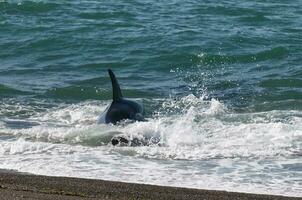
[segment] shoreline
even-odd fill
[[[247,200],[249,199],[262,200],[278,199],[276,200],[302,199],[299,197],[292,197],[271,195],[244,193],[222,191],[199,189],[181,188],[177,187],[150,185],[144,184],[130,183],[89,179],[65,177],[42,176],[8,170],[0,170],[0,195],[2,200],[23,199],[73,199],[77,200],[88,199],[167,199],[208,199]]]

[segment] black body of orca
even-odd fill
[[[117,80],[112,70],[108,69],[108,72],[111,79],[112,84],[113,96],[113,100],[111,104],[104,112],[100,118],[98,122],[101,123],[110,123],[115,124],[120,121],[123,120],[144,121],[143,112],[143,107],[136,102],[134,101],[128,100],[123,98],[121,90]]]

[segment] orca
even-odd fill
[[[114,74],[111,69],[107,69],[111,80],[112,86],[112,102],[106,109],[100,117],[98,121],[98,123],[114,124],[114,125],[123,120],[138,121],[144,121],[144,116],[143,118],[144,111],[142,106],[136,102],[134,101],[123,98],[123,96],[118,82]]]

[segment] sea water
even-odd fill
[[[289,1],[196,1],[148,1],[116,1],[2,0],[0,4],[0,168],[45,175],[78,177],[184,187],[294,196],[302,197],[302,4],[301,0]],[[108,67],[114,71],[120,83],[124,96],[144,103],[147,121],[114,125],[97,124],[97,119],[111,102],[111,84],[107,71]],[[111,146],[110,139],[117,135],[150,140],[150,144],[141,146]]]

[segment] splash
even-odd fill
[[[109,102],[89,101],[77,104],[67,105],[63,104],[56,107],[43,110],[32,115],[27,120],[21,119],[8,119],[1,121],[0,154],[1,168],[16,170],[47,175],[70,176],[92,178],[166,185],[248,192],[253,188],[253,192],[299,196],[302,192],[300,185],[301,179],[297,178],[298,169],[301,163],[299,158],[302,154],[302,117],[298,111],[276,111],[253,113],[236,113],[221,102],[215,99],[207,100],[203,97],[190,95],[177,99],[166,99],[156,100],[155,104],[162,103],[146,122],[122,123],[117,126],[96,124],[97,119]],[[137,139],[145,142],[138,145],[111,146],[111,139],[122,135],[132,141]],[[16,128],[15,123],[20,125],[20,120],[27,124]],[[177,180],[183,180],[181,185],[177,184]],[[23,105],[18,105],[21,113]]]

